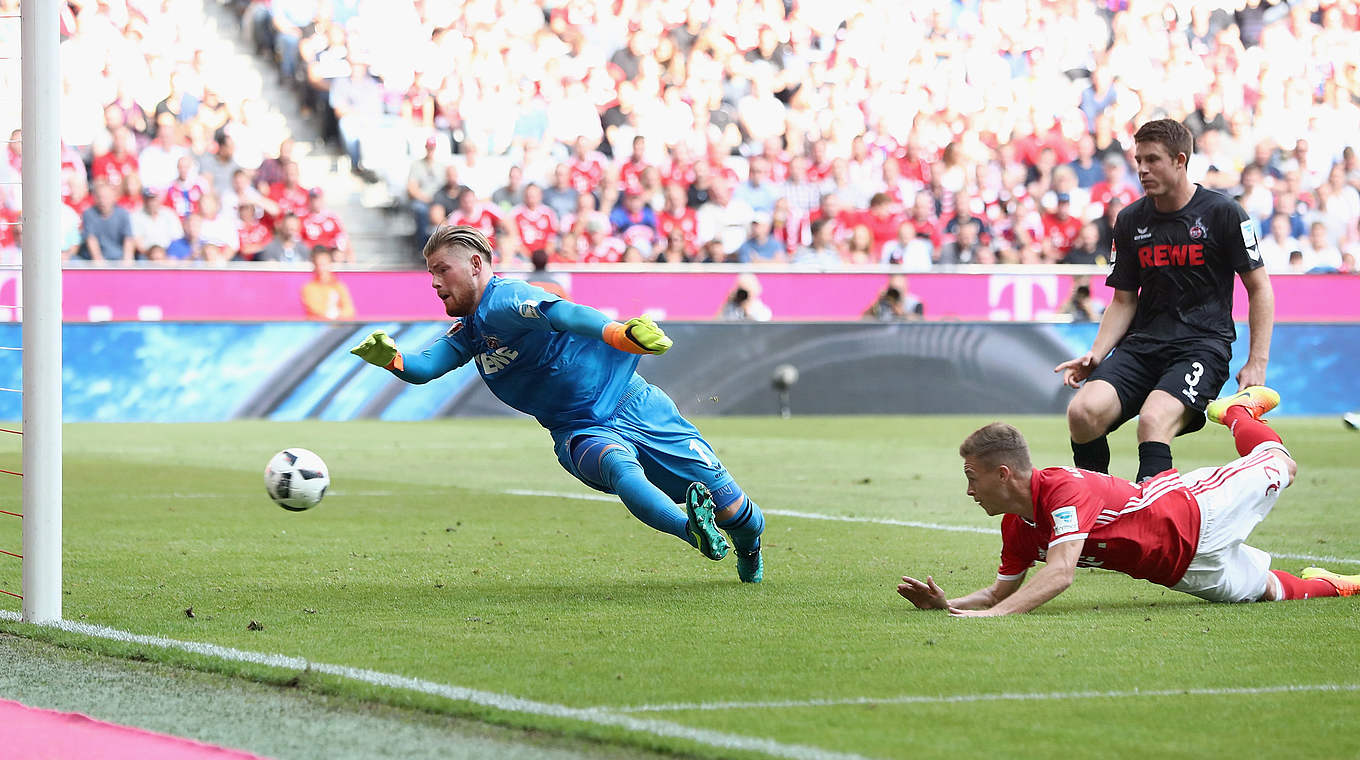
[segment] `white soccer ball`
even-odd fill
[[[287,448],[272,457],[265,469],[264,478],[267,493],[279,506],[291,511],[302,511],[315,506],[321,501],[330,482],[327,466],[319,456],[310,450],[299,448]]]

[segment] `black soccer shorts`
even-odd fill
[[[1205,426],[1204,410],[1208,403],[1217,397],[1229,374],[1230,347],[1221,341],[1205,340],[1173,344],[1152,344],[1140,341],[1120,344],[1093,372],[1088,380],[1102,380],[1111,384],[1115,389],[1121,404],[1120,417],[1109,427],[1111,432],[1137,415],[1148,395],[1154,390],[1161,390],[1174,396],[1187,407],[1199,412],[1179,431],[1178,435],[1194,432]]]

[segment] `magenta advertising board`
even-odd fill
[[[132,321],[243,321],[304,319],[299,294],[308,272],[218,269],[156,270],[90,268],[64,271],[63,314],[67,322]],[[1072,275],[1049,273],[1008,272],[956,274],[911,274],[908,290],[924,302],[927,319],[977,321],[1046,321],[1059,314],[1074,284]],[[593,270],[563,273],[572,299],[618,317],[646,313],[673,320],[713,320],[738,277],[737,271],[627,272]],[[778,321],[828,321],[857,319],[889,280],[886,273],[817,273],[773,272],[757,274],[764,301]],[[341,272],[354,299],[358,320],[426,320],[443,318],[441,306],[431,293],[429,277],[421,271]],[[1277,322],[1360,322],[1360,275],[1274,276]],[[18,269],[0,270],[0,321],[17,321],[21,306]],[[1112,292],[1103,285],[1103,275],[1091,276],[1094,299],[1107,303]],[[1239,281],[1234,316],[1245,320],[1247,301]]]

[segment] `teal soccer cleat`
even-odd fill
[[[693,544],[709,559],[717,561],[723,559],[728,553],[730,549],[728,542],[716,525],[715,510],[710,491],[704,484],[696,482],[690,484],[686,492],[687,530]]]
[[[740,581],[744,583],[761,583],[763,576],[763,560],[759,545],[749,552],[737,551],[737,568]]]

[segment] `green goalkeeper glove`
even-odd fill
[[[378,330],[371,334],[356,346],[349,351],[370,364],[389,369],[402,369],[402,357],[393,339],[382,330]]]
[[[673,342],[649,316],[641,316],[628,320],[624,325],[624,334],[645,351],[650,354],[663,354],[672,347]]]

